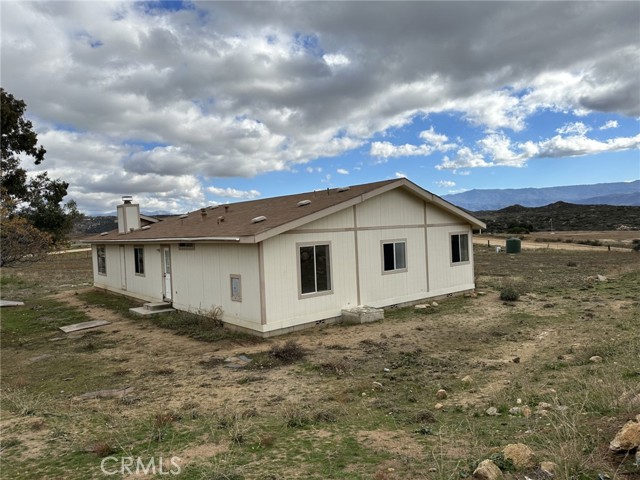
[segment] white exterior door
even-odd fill
[[[127,290],[126,267],[125,248],[122,244],[119,248],[120,271],[121,283],[121,290]]]
[[[171,252],[170,247],[162,247],[163,277],[163,299],[170,301],[172,300],[171,268]]]

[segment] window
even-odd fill
[[[298,250],[299,256],[300,290],[301,295],[326,292],[330,293],[332,288],[331,281],[330,258],[330,244],[319,244],[317,245],[301,245]]]
[[[460,263],[469,262],[469,234],[451,234],[451,246],[452,262],[453,264]]]
[[[241,276],[239,275],[232,274],[230,277],[231,296],[231,300],[233,301],[242,302],[241,281]]]
[[[178,246],[179,250],[195,250],[195,244],[193,243],[179,243]]]
[[[400,241],[383,241],[382,244],[383,268],[383,272],[393,272],[406,271],[407,268],[406,263],[406,243],[405,239]]]
[[[106,264],[106,250],[105,246],[97,246],[96,250],[97,254],[97,265],[98,273],[103,275],[107,275]]]
[[[144,267],[144,247],[140,246],[134,248],[134,252],[135,274],[137,275],[144,275],[145,272]]]

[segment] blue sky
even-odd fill
[[[33,175],[43,170],[70,183],[69,194],[86,213],[113,213],[122,195],[132,194],[146,212],[182,212],[208,205],[374,181],[403,176],[439,195],[473,189],[535,187],[636,180],[640,176],[640,2],[278,2],[3,2],[1,35],[2,87],[27,103],[28,113],[48,154],[40,166],[26,165]]]

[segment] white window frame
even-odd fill
[[[134,255],[134,272],[136,276],[145,277],[145,250],[143,245],[138,245],[133,247]],[[141,258],[141,262],[139,261]]]
[[[242,302],[242,292],[241,275],[237,274],[230,274],[230,289],[231,301]],[[237,286],[238,286],[236,295],[234,292],[234,281],[237,282]]]
[[[382,274],[384,275],[388,274],[403,273],[408,271],[407,243],[407,239],[405,238],[403,239],[381,240],[381,266]],[[393,251],[394,259],[393,257],[394,268],[390,270],[385,270],[385,250],[384,252],[385,245],[393,245]],[[397,268],[397,260],[396,256],[397,254],[396,245],[399,244],[404,244],[404,256],[405,266],[401,268]]]
[[[449,236],[450,254],[450,262],[451,266],[456,266],[469,264],[471,258],[470,233],[467,231],[463,231],[461,232],[451,232]],[[457,261],[454,261],[453,241],[453,237],[457,236],[458,238],[457,244],[458,246],[458,252],[461,259]],[[466,237],[466,250],[467,258],[465,259],[462,258],[463,249],[461,247],[462,244],[461,239],[463,236]]]
[[[97,272],[100,276],[101,275],[107,276],[106,253],[106,245],[97,245],[96,248]],[[102,270],[101,267],[101,258],[103,259],[102,264]]]
[[[330,241],[320,241],[316,242],[296,243],[296,250],[297,276],[298,280],[298,298],[300,299],[333,294],[333,280],[332,275],[333,271],[332,267],[333,263],[332,258],[332,245]],[[301,249],[305,247],[314,247],[314,266],[315,264],[315,248],[319,246],[328,246],[328,277],[329,289],[318,291],[317,288],[317,266],[314,273],[315,279],[316,290],[312,292],[302,293],[302,276],[301,253]]]

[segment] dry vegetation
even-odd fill
[[[640,254],[632,252],[529,250],[513,257],[477,246],[475,253],[478,290],[487,293],[476,298],[449,298],[422,314],[410,309],[388,310],[383,322],[368,325],[323,327],[264,341],[227,331],[214,321],[184,314],[149,320],[128,317],[129,300],[82,287],[90,280],[90,261],[85,254],[59,256],[39,266],[2,272],[2,298],[26,301],[25,307],[2,309],[2,435],[0,455],[3,476],[10,478],[103,478],[99,464],[105,457],[180,458],[181,478],[190,479],[454,479],[467,477],[478,462],[488,457],[502,462],[508,479],[541,478],[538,471],[514,471],[498,453],[507,443],[526,442],[541,459],[558,463],[557,479],[630,479],[639,476],[632,458],[610,454],[607,445],[618,428],[640,410],[634,399],[640,392],[640,305],[638,297]],[[94,318],[108,319],[111,325],[65,335],[56,327]],[[529,405],[534,412],[541,401],[550,405],[543,413],[509,415],[511,407]],[[254,360],[243,368],[230,368],[226,359],[243,354]],[[87,392],[126,388],[124,396],[86,397]],[[518,301],[502,302],[498,296],[507,286],[518,291]],[[443,387],[449,395],[439,401],[435,393]],[[496,407],[499,416],[486,416],[488,407]],[[599,364],[588,361],[592,355],[603,357]]]

